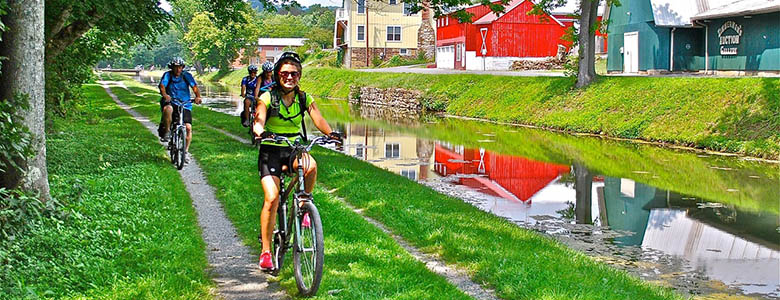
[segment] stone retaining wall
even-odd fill
[[[422,92],[418,91],[399,88],[389,88],[385,89],[369,87],[356,87],[352,86],[350,90],[349,102],[358,106],[361,117],[368,118],[377,118],[392,121],[402,122],[407,121],[415,121],[419,119],[423,111],[423,107],[421,103],[422,97]]]

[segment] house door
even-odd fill
[[[638,70],[639,61],[638,32],[630,32],[628,33],[624,33],[624,45],[623,49],[624,65],[624,73],[636,73],[640,70]]]

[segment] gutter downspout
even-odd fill
[[[671,30],[670,49],[670,62],[669,71],[672,72],[674,71],[674,33],[676,29],[676,27],[672,27]]]
[[[709,51],[708,42],[709,38],[708,29],[708,24],[705,23],[697,20],[698,21],[694,21],[694,23],[705,27],[705,74],[709,74]]]

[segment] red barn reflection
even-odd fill
[[[535,161],[520,157],[499,154],[479,149],[465,149],[461,147],[450,147],[437,143],[434,156],[435,164],[434,171],[442,176],[455,175],[483,175],[459,178],[458,183],[475,189],[479,191],[490,195],[527,202],[537,193],[559,177],[559,176],[570,172],[570,166]]]

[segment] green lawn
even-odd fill
[[[391,238],[350,210],[341,202],[319,187],[315,192],[318,208],[323,220],[325,236],[325,271],[320,291],[315,299],[330,299],[328,291],[336,291],[335,299],[465,299],[469,298],[441,277],[433,273],[411,256]],[[236,227],[245,244],[250,246],[259,255],[259,245],[257,241],[262,194],[257,171],[257,150],[235,141],[216,131],[199,125],[205,123],[217,127],[229,128],[232,133],[241,134],[245,132],[236,119],[195,106],[194,116],[194,135],[191,151],[203,169],[210,185],[214,186],[218,198],[224,206],[228,216]],[[153,119],[158,118],[159,108],[154,100],[159,96],[151,92],[138,97],[121,88],[113,88],[114,92],[124,101],[143,114]],[[291,267],[288,263],[278,279],[291,296],[297,294]],[[135,92],[150,92],[148,88],[127,82]]]
[[[336,189],[336,193],[418,247],[468,271],[474,280],[495,288],[500,297],[506,299],[674,299],[679,297],[669,290],[653,286],[622,272],[597,262],[556,242],[491,215],[459,200],[438,193],[426,187],[361,161],[331,151],[317,150],[315,154],[320,165],[320,182],[330,188]],[[210,182],[231,195],[220,196],[233,220],[246,240],[250,242],[256,237],[256,229],[252,230],[257,215],[255,206],[239,200],[235,206],[231,202],[253,193],[259,193],[259,187],[247,187],[242,183],[254,179],[256,153],[210,130],[200,129],[199,136],[201,141],[193,144],[194,154],[202,160]],[[245,134],[236,118],[196,106],[195,119],[238,135]],[[145,87],[128,83],[134,91],[143,91]],[[331,217],[325,222],[335,222],[337,217]],[[326,231],[327,236],[341,233]],[[240,174],[219,176],[218,173],[226,174],[235,173]]]
[[[197,299],[212,298],[213,283],[206,274],[207,263],[202,240],[190,199],[178,174],[168,161],[167,156],[152,134],[112,102],[103,89],[96,85],[85,85],[81,115],[55,119],[52,131],[47,134],[47,162],[52,196],[67,204],[64,209],[71,216],[66,219],[47,218],[40,225],[20,238],[3,244],[0,250],[0,298],[140,299]]]

